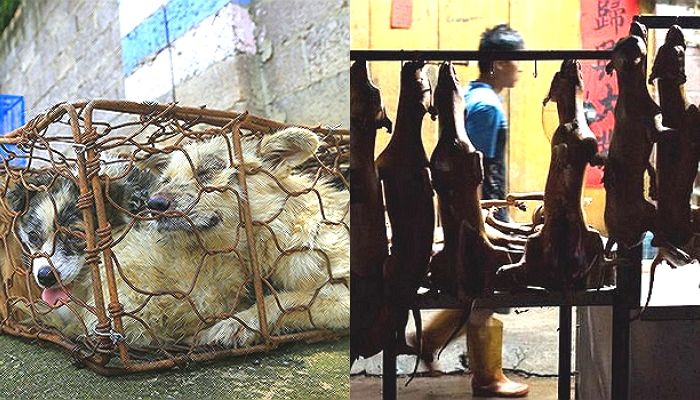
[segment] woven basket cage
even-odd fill
[[[77,362],[105,375],[187,366],[195,362],[270,350],[285,342],[323,340],[347,333],[349,322],[349,185],[343,172],[349,158],[349,132],[327,127],[300,129],[313,136],[312,145],[287,140],[281,148],[274,134],[290,126],[247,114],[163,104],[96,100],[90,102],[62,103],[0,139],[0,147],[15,143],[18,149],[3,164],[0,234],[2,246],[0,301],[1,331],[7,334],[52,342],[68,350]],[[38,260],[47,261],[61,298],[52,304],[44,299],[36,280]],[[179,186],[169,194],[179,206],[155,212],[149,202],[154,193],[171,187],[177,179]],[[69,279],[62,264],[69,256],[83,258]],[[298,149],[311,148],[311,155],[290,161]],[[145,176],[143,187],[132,176]],[[69,224],[71,211],[78,221]],[[19,158],[25,166],[16,167]]]

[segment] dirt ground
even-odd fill
[[[298,343],[282,346],[270,353],[249,355],[191,367],[187,370],[177,370],[108,378],[100,376],[87,369],[77,369],[68,353],[53,345],[36,343],[0,334],[0,399],[24,400],[33,399],[69,400],[117,399],[121,400],[134,399],[264,399],[268,400],[279,399],[305,400],[322,399],[347,399],[349,395],[349,338],[338,341],[313,344]]]
[[[397,378],[397,398],[404,400],[431,400],[472,399],[470,383],[470,377],[466,374],[452,374],[439,377],[417,377],[409,385],[405,387],[406,377]],[[557,400],[557,383],[556,378],[540,378],[536,377],[524,378],[517,376],[509,376],[516,381],[527,383],[530,387],[530,392],[527,398],[541,400]],[[351,381],[351,400],[379,399],[381,395],[381,389],[382,385],[381,378],[364,376],[352,376]],[[493,398],[475,397],[480,400],[488,400]]]

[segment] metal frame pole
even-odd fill
[[[559,348],[558,371],[558,400],[570,400],[571,392],[571,367],[572,319],[572,305],[563,305],[559,307]]]
[[[396,332],[394,332],[389,338],[385,344],[383,351],[382,364],[382,400],[397,400],[396,365]]]
[[[644,15],[638,15],[633,17],[633,21],[639,22],[645,25],[649,29],[659,29],[668,28],[673,25],[678,25],[682,28],[695,29],[700,29],[700,17],[696,16],[666,16]]]
[[[626,249],[622,246],[618,251],[618,258],[626,261],[617,270],[617,287],[613,302],[612,331],[612,376],[611,389],[612,399],[629,399],[629,391],[630,357],[630,311],[634,308],[638,308],[640,303],[642,246],[641,244],[631,249]]]
[[[350,50],[350,60],[381,61],[393,61],[416,60],[432,61],[481,60],[487,59],[500,60],[543,60],[586,59],[590,60],[599,59],[610,59],[612,55],[612,50],[524,50],[502,51],[474,51],[452,50]]]

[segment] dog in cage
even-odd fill
[[[76,298],[84,299],[90,285],[90,271],[85,266],[85,237],[83,221],[80,209],[76,207],[79,195],[77,170],[63,168],[56,170],[46,169],[26,175],[7,190],[7,206],[15,213],[14,230],[24,248],[22,262],[31,273],[40,290],[42,300],[51,307],[68,301],[73,293],[79,294]],[[151,189],[158,183],[158,175],[151,165],[144,164],[137,166],[107,154],[102,160],[100,174],[115,180],[107,191],[106,214],[114,234],[128,224],[132,217],[145,210]],[[51,316],[62,321],[70,319],[68,308],[58,307]]]
[[[183,343],[233,347],[250,345],[261,339],[261,329],[250,254],[255,254],[263,285],[262,305],[270,332],[276,334],[321,328],[343,330],[349,327],[349,193],[330,184],[330,180],[300,172],[294,168],[315,155],[319,145],[318,137],[307,129],[289,128],[261,138],[253,136],[242,139],[243,164],[235,157],[230,138],[218,136],[208,140],[195,141],[159,160],[157,174],[149,169],[133,168],[110,184],[108,215],[116,239],[112,247],[123,325],[127,343],[146,347]],[[84,241],[80,214],[75,205],[78,195],[74,181],[53,176],[42,191],[9,194],[13,208],[25,210],[19,222],[18,235],[30,248],[32,274],[42,288],[42,299],[51,309],[42,313],[42,323],[71,336],[94,334],[96,319],[90,270],[85,265]],[[248,240],[241,206],[248,203],[252,219],[253,241]],[[136,215],[143,215],[145,208],[152,216],[150,221],[127,223]],[[239,176],[246,173],[247,191],[241,187]]]
[[[349,328],[349,192],[334,186],[329,178],[319,178],[294,169],[315,155],[320,144],[317,135],[304,128],[287,128],[262,138],[248,137],[242,139],[242,164],[233,155],[232,143],[222,136],[186,145],[181,152],[173,153],[162,173],[162,182],[148,201],[148,208],[160,215],[151,226],[158,234],[151,235],[167,252],[187,260],[174,276],[167,274],[148,275],[162,287],[177,285],[191,289],[191,301],[198,302],[200,312],[223,307],[224,313],[210,314],[216,322],[195,334],[193,338],[198,344],[216,344],[226,347],[248,346],[260,339],[260,321],[253,289],[253,273],[250,269],[251,243],[260,269],[265,295],[262,300],[270,333],[287,333],[319,328],[341,330]],[[253,241],[247,239],[241,206],[244,198],[249,205],[252,221]],[[187,304],[179,304],[185,320],[194,316]],[[239,176],[245,172],[247,192],[241,187]],[[193,326],[195,321],[181,321],[180,325]],[[177,319],[178,311],[170,311],[171,319]],[[127,263],[138,262],[132,255]],[[173,301],[161,298],[171,306]]]

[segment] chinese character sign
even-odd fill
[[[620,38],[627,36],[632,17],[639,13],[638,0],[581,0],[581,26],[582,48],[587,49],[606,50],[611,49]],[[614,108],[618,93],[617,83],[614,76],[608,76],[605,71],[606,60],[582,61],[582,69],[585,89],[584,102],[590,127],[597,137],[600,151],[607,150],[614,125]],[[586,183],[586,187],[602,187],[602,171],[597,168],[588,168]]]

